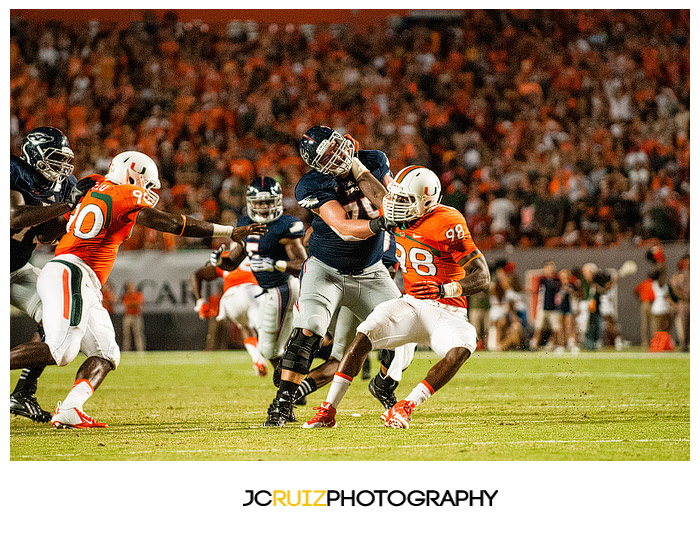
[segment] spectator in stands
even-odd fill
[[[675,325],[679,343],[679,349],[685,352],[689,351],[690,337],[690,254],[685,254],[678,263],[678,272],[672,275],[670,279],[669,285],[674,302],[675,316]]]
[[[564,349],[561,338],[561,312],[557,305],[557,297],[562,285],[557,273],[555,263],[551,261],[544,262],[543,273],[539,280],[537,291],[537,307],[535,315],[535,330],[530,342],[530,349],[535,350],[541,345],[543,329],[547,329],[549,333],[548,346],[556,349],[557,353],[563,352]]]
[[[488,291],[483,291],[468,298],[468,312],[469,322],[475,327],[478,339],[477,346],[478,349],[484,349],[486,346],[490,326],[489,321],[490,300]]]
[[[579,353],[578,336],[575,321],[575,313],[578,309],[577,297],[578,295],[578,289],[570,270],[565,269],[561,269],[558,274],[561,285],[560,289],[557,293],[555,300],[556,305],[561,315],[561,341],[566,343],[567,348],[573,353]]]
[[[122,298],[122,302],[124,306],[124,315],[122,324],[123,334],[122,350],[130,352],[133,338],[136,352],[144,352],[146,349],[146,343],[144,323],[142,313],[144,302],[144,297],[142,292],[137,289],[134,281],[128,281],[126,284],[125,292]]]
[[[651,328],[651,307],[654,300],[654,294],[651,276],[642,281],[634,288],[634,292],[640,300],[640,323],[641,343],[643,349],[648,349],[651,336],[649,332]]]
[[[582,245],[600,247],[637,238],[688,239],[689,231],[690,16],[688,10],[587,10],[553,11],[471,10],[431,28],[432,21],[377,19],[375,32],[347,26],[340,32],[312,25],[240,24],[235,31],[197,21],[177,21],[177,14],[126,27],[96,21],[89,33],[83,24],[29,22],[13,13],[10,22],[10,114],[11,152],[17,153],[22,133],[39,124],[55,124],[76,142],[76,169],[103,172],[114,154],[129,147],[153,154],[162,175],[162,201],[180,204],[193,214],[208,211],[243,213],[243,204],[226,178],[235,176],[243,188],[253,175],[274,174],[288,193],[305,169],[292,144],[308,125],[329,122],[337,131],[357,133],[360,143],[385,151],[397,169],[413,163],[428,165],[440,175],[450,202],[461,206],[466,183],[469,204],[473,185],[482,201],[510,199],[516,211],[502,230],[503,209],[496,211],[494,234],[484,245],[546,245],[563,234],[565,222],[573,222]],[[210,247],[206,241],[177,240],[173,247]],[[139,246],[170,247],[161,241],[140,241]],[[654,49],[656,60],[640,50]],[[641,218],[634,214],[641,202]]]

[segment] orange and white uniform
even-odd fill
[[[227,271],[217,268],[217,273],[224,278],[224,292],[220,304],[220,308],[217,320],[229,319],[237,325],[255,329],[258,315],[258,302],[255,298],[262,294],[262,290],[258,285],[250,266],[247,256],[234,271]]]
[[[56,249],[56,256],[44,266],[38,278],[37,289],[43,305],[43,320],[47,343],[57,364],[61,366],[70,363],[81,349],[88,357],[98,356],[109,361],[116,367],[119,363],[120,354],[111,320],[102,303],[101,287],[107,279],[113,267],[119,247],[130,235],[140,209],[150,207],[143,188],[132,185],[117,185],[98,175],[93,175],[99,182],[85,196],[71,213],[67,225],[67,232],[61,239]]]
[[[432,300],[416,298],[409,293],[414,282],[429,280],[442,284],[462,279],[466,273],[459,263],[465,259],[467,264],[482,255],[474,243],[463,215],[455,209],[442,205],[437,206],[405,229],[395,228],[394,233],[396,240],[396,253],[403,276],[406,294],[400,298],[381,303],[357,329],[364,334],[371,340],[373,349],[394,348],[412,342],[421,345],[429,345],[440,358],[444,357],[449,350],[456,347],[464,347],[473,352],[477,341],[476,330],[467,320],[467,298],[463,296]],[[409,365],[394,358],[388,374],[398,381],[402,369]]]

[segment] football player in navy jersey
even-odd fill
[[[253,273],[263,291],[259,304],[257,325],[258,339],[258,348],[263,357],[275,365],[282,350],[281,346],[287,339],[292,328],[292,309],[299,293],[299,281],[297,277],[307,256],[302,240],[305,232],[304,224],[294,216],[283,214],[283,199],[280,185],[271,177],[256,177],[248,188],[246,196],[248,214],[239,219],[238,226],[244,226],[254,222],[266,224],[266,232],[260,236],[248,236],[244,239],[245,251],[235,243],[231,251],[226,253],[223,247],[212,254],[212,264],[225,270],[233,270],[248,255]]]
[[[79,181],[72,175],[74,154],[65,135],[60,130],[50,127],[38,127],[29,132],[22,141],[22,157],[10,155],[10,303],[31,317],[40,325],[42,318],[41,304],[36,288],[36,283],[39,270],[29,262],[38,241],[50,243],[64,233],[66,221],[62,216],[71,211],[84,195],[96,182],[90,178]],[[35,397],[38,378],[45,367],[23,369],[19,380],[10,398],[10,412],[40,422],[48,422],[52,415],[41,408]]]
[[[299,310],[281,362],[282,373],[279,389],[269,408],[264,426],[279,427],[291,420],[294,398],[299,385],[309,371],[310,365],[318,352],[335,311],[345,305],[357,319],[363,320],[380,303],[401,295],[381,260],[384,252],[384,231],[390,226],[377,207],[386,191],[384,184],[392,179],[388,159],[382,151],[367,150],[357,151],[355,141],[349,136],[343,136],[329,127],[316,126],[307,130],[300,141],[299,149],[302,158],[312,169],[301,178],[295,187],[295,196],[299,205],[313,212],[312,232],[309,244],[309,256],[304,266],[298,305]]]

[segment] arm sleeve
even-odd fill
[[[290,216],[288,220],[289,221],[285,221],[286,226],[284,231],[281,236],[283,238],[303,238],[305,234],[305,228],[303,222],[302,222],[296,218]]]
[[[474,242],[463,215],[456,211],[451,211],[449,215],[441,220],[439,231],[440,243],[441,249],[451,254],[452,258],[458,263],[463,259],[467,258],[467,264],[476,258],[483,256]]]
[[[314,210],[319,208],[328,201],[337,200],[335,181],[332,179],[325,179],[323,175],[309,173],[300,180],[295,189],[295,198],[301,207],[310,210]]]

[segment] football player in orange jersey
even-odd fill
[[[258,349],[258,337],[255,328],[258,315],[258,303],[255,298],[263,293],[250,267],[250,263],[243,250],[242,255],[243,259],[235,270],[227,271],[215,266],[209,261],[193,273],[190,279],[191,286],[196,300],[195,310],[203,320],[207,318],[208,303],[202,296],[202,281],[212,281],[220,277],[224,278],[224,292],[220,302],[220,307],[217,320],[227,319],[234,323],[239,330],[246,349],[251,357],[256,374],[261,377],[267,374],[267,362]],[[221,255],[228,255],[227,251]]]
[[[304,424],[304,428],[335,427],[336,409],[354,377],[358,374],[369,351],[373,349],[395,348],[410,342],[427,345],[441,358],[405,399],[399,401],[380,417],[386,427],[407,428],[414,409],[447,383],[467,360],[476,347],[476,330],[468,321],[466,296],[488,289],[490,281],[489,269],[483,256],[472,240],[463,215],[455,209],[438,203],[441,187],[438,177],[430,170],[421,166],[409,166],[398,173],[381,202],[385,219],[398,225],[393,230],[396,239],[397,253],[407,294],[380,304],[357,329],[357,335],[346,351],[324,402],[314,417]],[[402,370],[409,364],[395,358],[386,372],[392,378],[399,381]]]
[[[120,245],[127,239],[136,223],[159,231],[191,237],[227,237],[239,243],[247,234],[262,234],[266,226],[258,224],[238,228],[210,223],[160,211],[154,208],[159,198],[155,190],[161,188],[156,165],[148,155],[133,151],[126,151],[114,157],[105,176],[91,175],[98,182],[83,198],[70,215],[66,232],[55,249],[56,256],[44,266],[38,278],[37,289],[43,304],[43,318],[46,342],[27,343],[13,348],[10,355],[11,369],[55,364],[62,366],[70,363],[81,350],[88,356],[77,372],[76,382],[64,401],[59,404],[51,420],[53,427],[72,428],[107,427],[83,412],[83,405],[99,386],[109,372],[119,366],[120,354],[111,320],[103,305],[100,289],[110,274]]]

